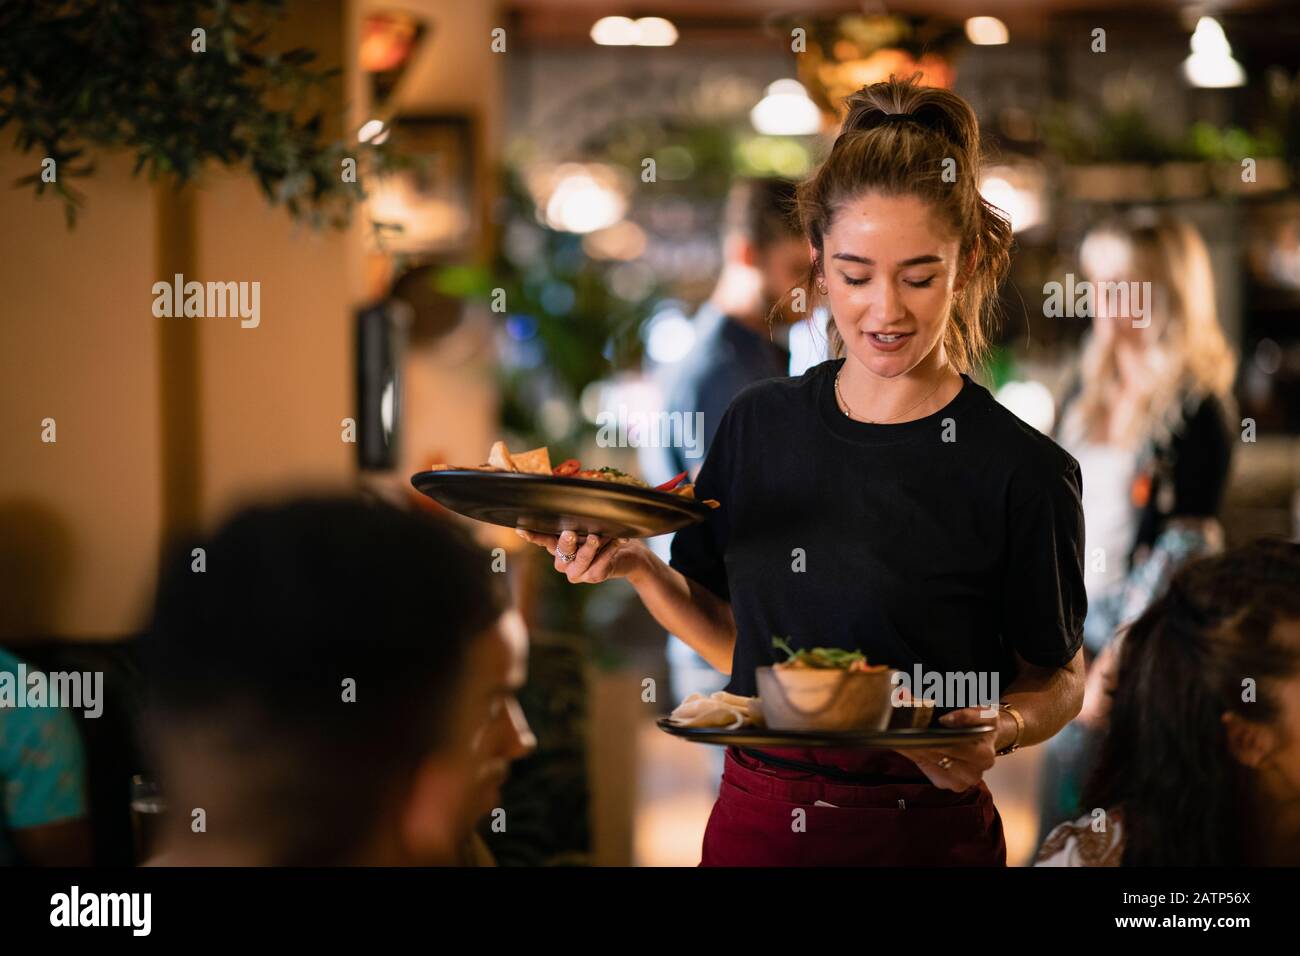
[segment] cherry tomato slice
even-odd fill
[[[687,471],[683,471],[668,481],[660,485],[655,487],[655,490],[664,491],[668,491],[672,489],[680,483],[685,478],[688,473]]]

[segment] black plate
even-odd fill
[[[715,728],[679,727],[662,718],[656,724],[667,733],[699,743],[748,747],[793,748],[880,748],[901,749],[937,747],[992,732],[993,725],[951,728],[934,726],[923,728],[897,728],[878,731],[783,731],[752,727],[744,727],[732,730]]]
[[[449,509],[470,518],[502,526],[550,534],[566,531],[610,537],[648,537],[671,532],[706,519],[711,509],[700,502],[661,492],[597,480],[504,472],[482,472],[470,470],[421,471],[411,478],[413,486]]]

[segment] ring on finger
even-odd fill
[[[557,547],[556,556],[561,562],[566,563],[572,562],[576,557],[576,551],[570,554],[562,553]]]
[[[937,761],[937,765],[942,769],[947,769],[951,766],[953,762],[951,757],[945,755],[941,759]]]

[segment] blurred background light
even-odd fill
[[[642,331],[646,346],[646,351],[651,360],[659,364],[672,364],[680,361],[689,354],[695,343],[696,335],[694,326],[684,313],[681,304],[674,301],[663,305],[646,323]]]
[[[969,17],[965,22],[965,32],[968,39],[974,45],[997,45],[1006,44],[1009,40],[1009,32],[1005,24],[996,17],[986,16]]]
[[[628,302],[638,302],[650,294],[656,282],[656,275],[652,269],[640,262],[625,262],[611,268],[606,278],[608,287],[613,294]]]
[[[622,16],[607,16],[596,21],[593,25],[590,32],[591,39],[598,45],[633,45],[636,41],[637,31],[633,19]]]
[[[534,337],[537,332],[537,323],[535,319],[526,315],[509,315],[506,320],[506,329],[511,338],[517,341],[525,341]]]
[[[986,170],[983,174],[980,186],[981,193],[986,200],[1003,211],[1009,218],[1014,232],[1018,233],[1042,223],[1045,219],[1045,173],[1036,165],[1025,164],[1014,166],[994,166]]]
[[[809,97],[803,85],[794,79],[781,79],[769,85],[763,98],[751,111],[750,118],[754,127],[758,132],[768,135],[810,135],[819,131],[822,125],[821,111]]]
[[[615,172],[600,164],[565,163],[554,169],[551,173],[533,177],[533,185],[543,223],[554,229],[579,234],[586,234],[615,224],[623,218],[627,209],[627,203]]]
[[[594,259],[627,261],[638,258],[645,252],[647,241],[645,231],[635,223],[629,220],[624,220],[609,227],[594,231],[584,236],[581,244],[585,253]]]
[[[1045,434],[1049,433],[1055,418],[1055,404],[1051,391],[1043,383],[1035,381],[1009,381],[996,391],[996,400],[1012,412],[1025,423]]]
[[[595,21],[590,32],[591,38],[596,44],[606,46],[672,46],[676,41],[679,35],[674,25],[666,19],[659,17],[643,17],[636,20],[621,16],[608,16]]]
[[[382,141],[376,138],[382,134],[385,140],[387,139],[385,124],[380,119],[372,119],[363,124],[358,131],[357,136],[358,141],[362,143],[369,143],[373,142],[376,145],[381,145]]]
[[[1245,69],[1232,56],[1230,45],[1220,24],[1212,17],[1200,17],[1190,41],[1192,53],[1183,61],[1183,73],[1188,82],[1197,87],[1210,88],[1240,87],[1246,83]]]

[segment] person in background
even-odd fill
[[[318,498],[245,509],[202,543],[206,569],[195,572],[191,548],[182,549],[163,569],[151,625],[142,641],[142,660],[150,687],[148,731],[168,809],[161,865],[388,865],[469,863],[473,825],[496,805],[510,763],[533,749],[534,741],[514,695],[525,677],[528,638],[485,554],[457,531],[428,516],[346,498]]]
[[[86,817],[85,772],[82,742],[75,721],[68,711],[52,706],[0,706],[0,866],[83,866],[91,864],[91,832]],[[0,648],[0,670],[16,683],[21,660]],[[26,688],[16,687],[19,694]]]
[[[1108,728],[1084,796],[1085,816],[1054,828],[1041,848],[1036,866],[1300,865],[1300,543],[1265,540],[1187,565],[1149,609],[1114,642],[1119,656]]]
[[[1107,649],[1118,630],[1141,614],[1165,588],[1172,574],[1190,559],[1221,550],[1223,535],[1217,517],[1227,483],[1233,443],[1229,414],[1236,363],[1216,316],[1214,284],[1207,248],[1194,227],[1179,219],[1140,212],[1096,226],[1086,236],[1079,255],[1086,278],[1095,284],[1095,317],[1076,380],[1067,395],[1054,437],[1081,463],[1087,548],[1085,583],[1089,594],[1084,643],[1093,659],[1080,717],[1049,743],[1044,762],[1040,833],[1077,814],[1080,786],[1104,719],[1105,697],[1100,690],[1115,656]],[[1112,314],[1110,297],[1099,283],[1124,283],[1131,294],[1116,299],[1121,307]],[[1145,281],[1152,292],[1138,300],[1133,294]]]
[[[692,416],[701,412],[703,427],[696,458],[680,447],[641,447],[639,454],[643,476],[655,486],[685,471],[694,482],[722,415],[734,397],[748,384],[789,374],[790,355],[786,343],[791,323],[807,317],[791,310],[790,291],[801,283],[809,268],[808,248],[797,221],[795,183],[780,178],[752,178],[736,181],[728,194],[722,234],[723,267],[712,294],[695,317],[697,341],[689,356],[677,365],[669,367],[663,387],[665,412]],[[669,635],[667,653],[675,697],[679,700],[694,692],[708,694],[721,689],[728,680],[676,637]],[[671,534],[650,539],[651,547],[666,561],[670,558]]]

